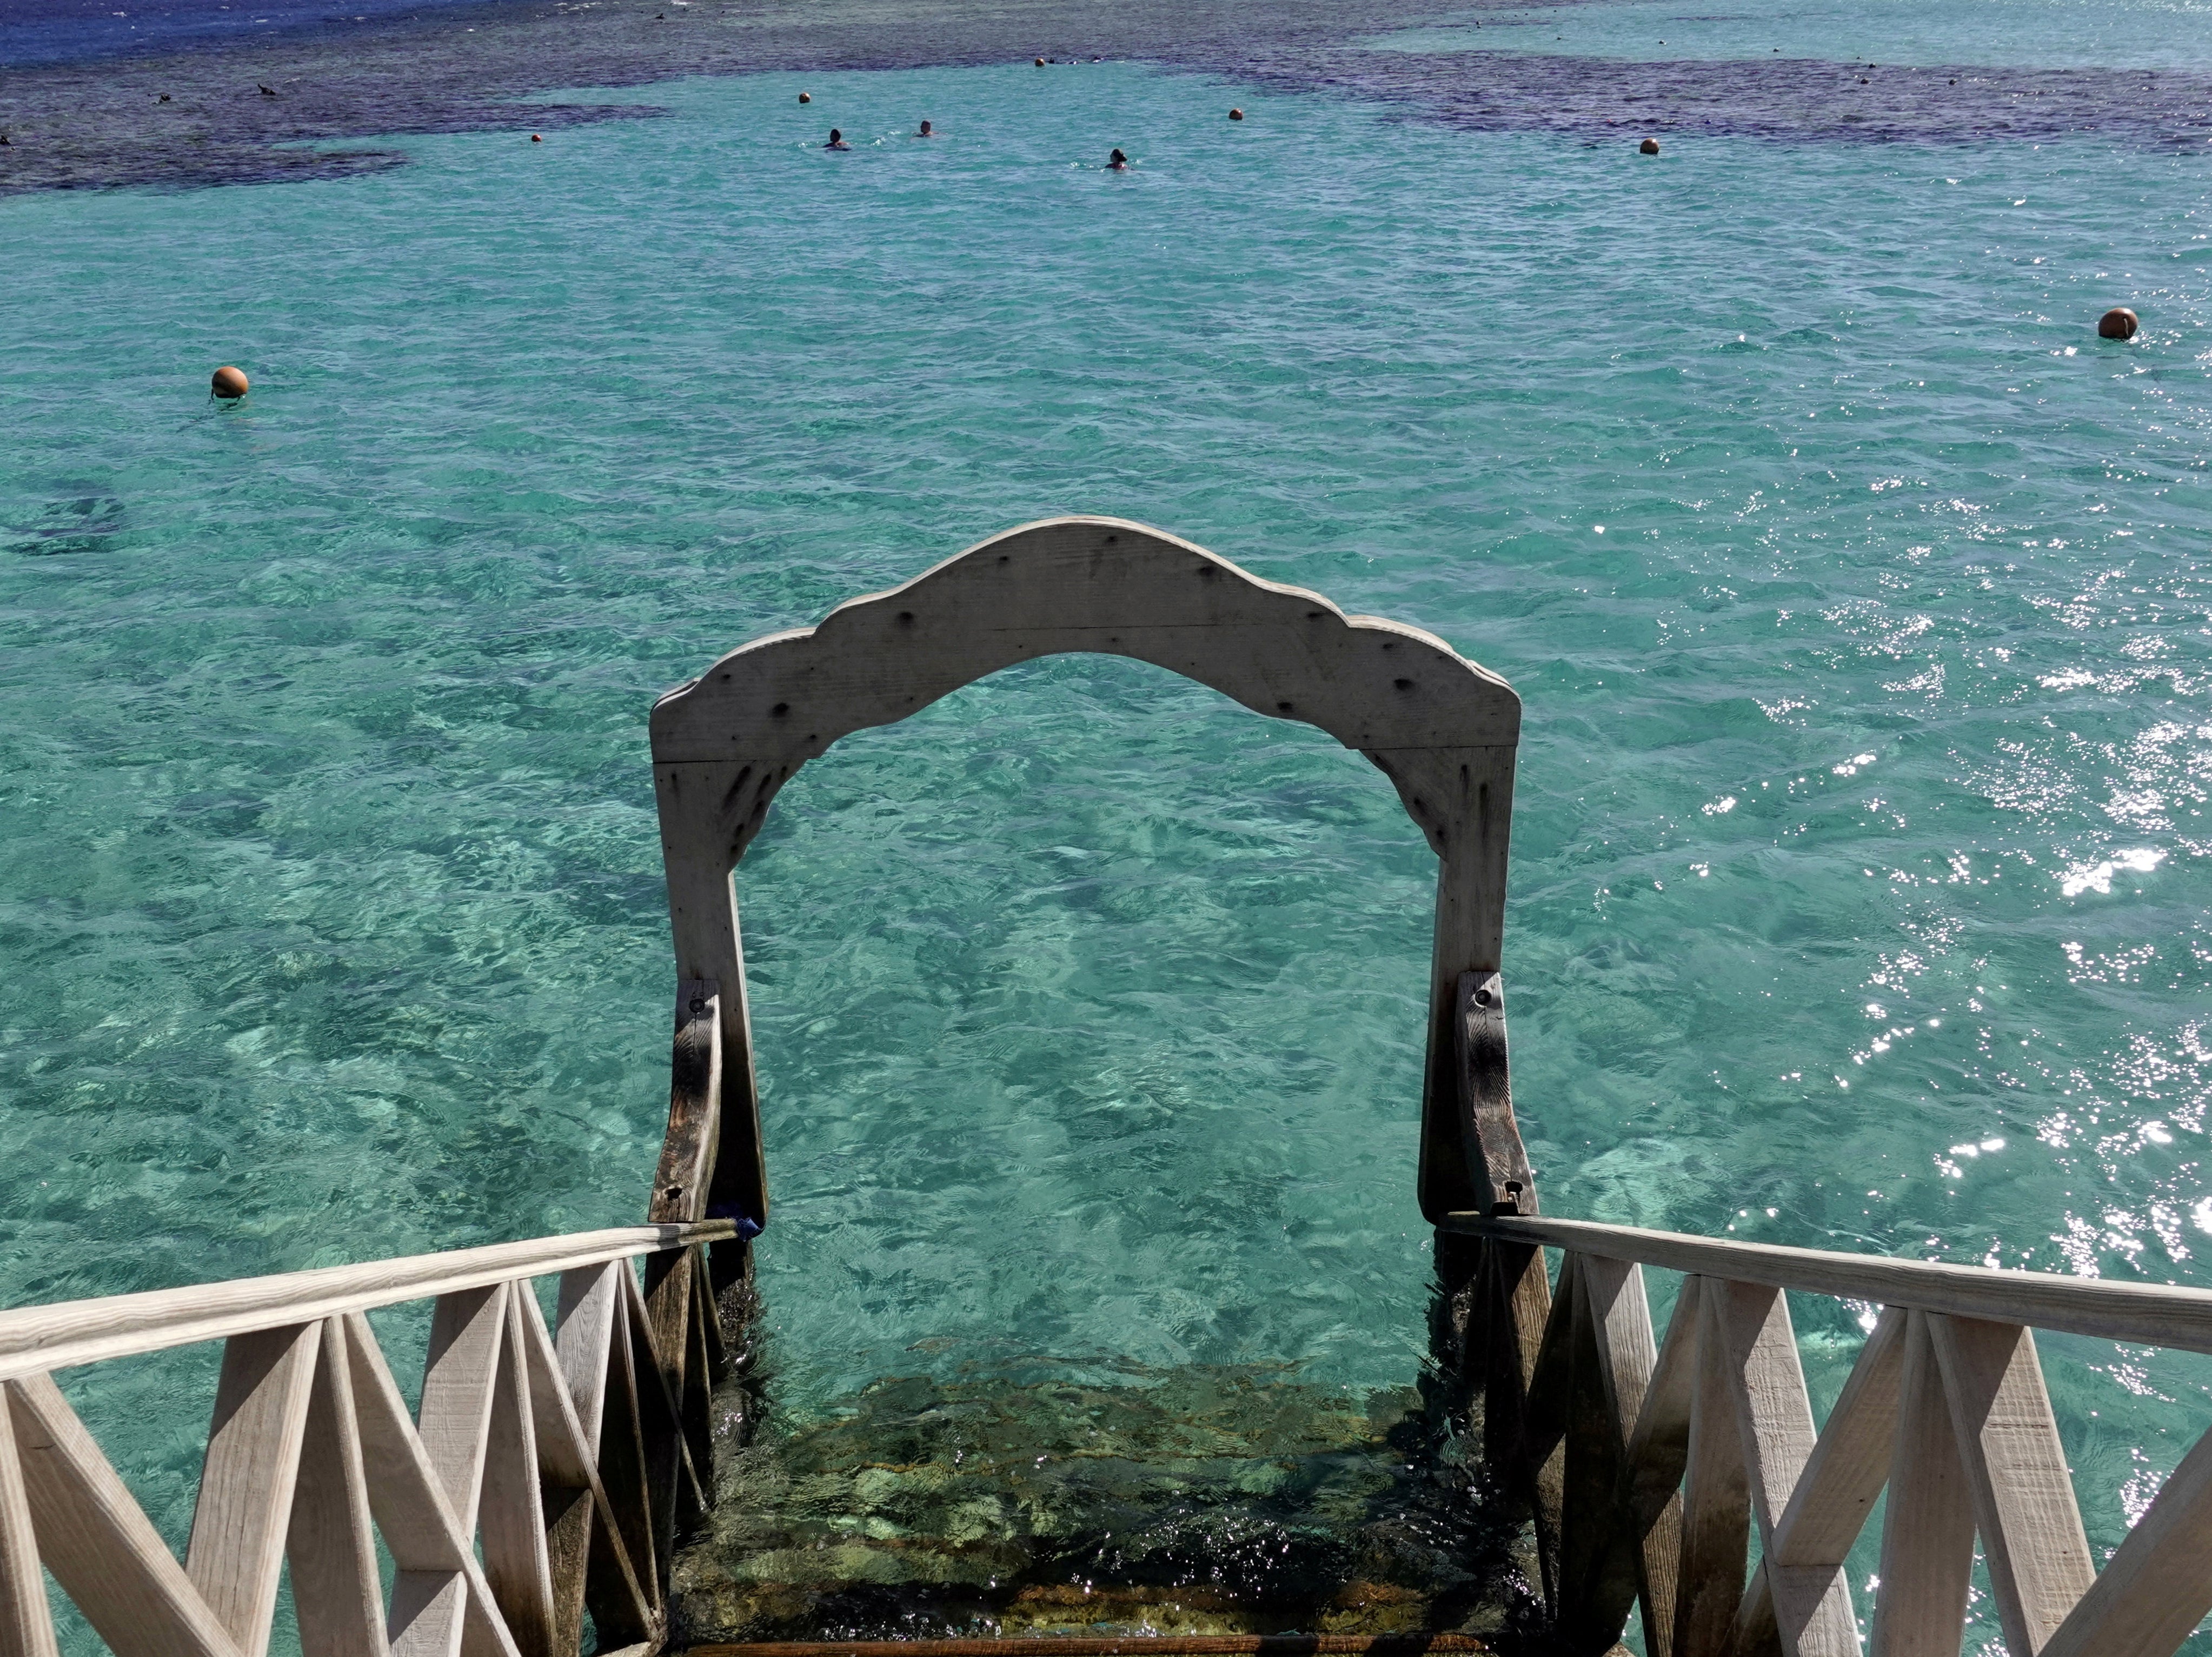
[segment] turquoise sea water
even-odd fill
[[[0,459],[0,1293],[21,1304],[632,1220],[660,1138],[671,973],[643,725],[650,699],[729,646],[906,576],[998,528],[1063,509],[1135,516],[1345,605],[1424,624],[1514,683],[1527,702],[1506,950],[1517,1101],[1547,1211],[1786,1241],[2210,1287],[2212,592],[2207,158],[2096,133],[2038,144],[1822,143],[1671,134],[1656,161],[1621,138],[1452,130],[1353,99],[1094,64],[739,77],[592,96],[666,106],[666,120],[402,141],[414,164],[372,177],[174,194],[45,195],[0,203],[8,435]],[[1428,1241],[1411,1199],[1432,860],[1379,774],[1328,742],[1133,664],[1066,658],[997,677],[808,767],[740,871],[776,1215],[758,1254],[783,1389],[822,1405],[883,1375],[1283,1362],[1320,1385],[1401,1386],[1421,1360]],[[2212,1412],[2201,1363],[2057,1338],[2045,1343],[2093,1539],[2108,1548]],[[164,1526],[187,1522],[207,1356],[87,1375],[75,1393]],[[1857,1337],[1853,1308],[1797,1305],[1816,1391],[1832,1396]],[[2201,13],[2080,5],[2076,16],[2210,59]],[[203,400],[217,361],[254,376],[240,408]],[[2095,338],[2097,313],[2124,302],[2146,325],[2125,346]]]

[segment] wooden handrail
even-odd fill
[[[738,1233],[732,1221],[715,1220],[618,1228],[341,1266],[0,1311],[0,1381],[286,1325],[301,1324],[420,1298],[734,1238]]]
[[[1462,1212],[1447,1216],[1443,1229],[1462,1235],[1565,1248],[1595,1257],[1746,1283],[2103,1338],[2212,1353],[2212,1290],[2171,1285],[2114,1283],[2042,1273],[1722,1240],[1608,1223],[1536,1217],[1493,1217]]]

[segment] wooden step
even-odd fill
[[[1462,1634],[1426,1634],[1080,1636],[833,1642],[771,1642],[698,1645],[690,1648],[685,1657],[1442,1657],[1443,1654],[1485,1654],[1491,1649],[1480,1641]]]

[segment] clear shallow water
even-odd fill
[[[665,121],[402,141],[414,164],[370,177],[191,194],[21,197],[0,207],[12,439],[0,465],[0,1280],[23,1302],[517,1236],[634,1217],[661,1130],[669,963],[643,735],[649,699],[734,643],[901,578],[996,528],[1058,509],[1131,514],[1359,610],[1418,621],[1512,679],[1528,703],[1507,948],[1517,1097],[1548,1211],[1847,1247],[2205,1284],[2208,1035],[2207,257],[2203,162],[2116,137],[1992,146],[1675,140],[1656,164],[1583,135],[1452,130],[1353,101],[1090,64],[807,76],[656,86]],[[1000,677],[811,765],[741,871],[777,1213],[760,1258],[785,1388],[818,1406],[884,1375],[988,1373],[1040,1354],[1085,1367],[1288,1362],[1316,1385],[1400,1387],[1419,1365],[1427,1242],[1411,1200],[1431,859],[1381,778],[1354,756],[1146,669],[1071,659]],[[2092,1536],[2107,1546],[2211,1412],[2197,1365],[2046,1342]],[[78,1395],[177,1534],[202,1427],[183,1361],[88,1377]],[[1847,1309],[1799,1305],[1816,1387],[1838,1385],[1857,1332]],[[241,409],[203,401],[207,368],[232,360],[256,379]],[[2109,303],[2147,319],[2128,347],[2093,337]]]

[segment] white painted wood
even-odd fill
[[[394,1657],[476,1649],[521,1657],[493,1600],[470,1536],[464,1532],[364,1316],[352,1313],[343,1321],[372,1512],[399,1574],[393,1587],[390,1633]]]
[[[287,1551],[302,1650],[314,1657],[387,1657],[385,1608],[344,1332],[341,1320],[332,1318],[317,1326],[319,1350],[299,1466],[298,1484],[291,1512]]]
[[[226,1345],[186,1558],[186,1574],[241,1650],[255,1657],[268,1647],[320,1340],[319,1326],[310,1323],[234,1336]]]
[[[2014,1657],[2036,1657],[2091,1586],[2094,1573],[2030,1332],[2016,1326],[1930,1314],[1926,1321],[1941,1370],[1983,1552],[2008,1649]]]
[[[49,1377],[34,1375],[9,1381],[4,1387],[33,1526],[43,1563],[118,1657],[242,1657],[238,1647],[198,1591]]]
[[[541,1273],[560,1272],[736,1235],[732,1222],[710,1220],[687,1226],[653,1225],[614,1229],[345,1266],[0,1311],[0,1379],[12,1378],[366,1309]]]
[[[1785,1297],[1780,1290],[1765,1285],[1728,1283],[1709,1285],[1709,1311],[1723,1344],[1723,1369],[1735,1405],[1752,1506],[1766,1561],[1765,1578],[1783,1651],[1790,1657],[1858,1657],[1858,1639],[1847,1585],[1841,1572],[1831,1567],[1785,1567],[1777,1560],[1778,1524],[1811,1457],[1816,1435]]]
[[[9,1657],[58,1657],[51,1611],[9,1409],[3,1393],[0,1393],[0,1652]]]
[[[1902,1357],[1898,1429],[1894,1440],[1872,1635],[1873,1657],[1960,1657],[1975,1550],[1972,1508],[1924,1313],[1911,1312]]]
[[[1196,545],[1124,519],[1071,516],[1024,525],[988,539],[896,588],[842,604],[816,626],[753,640],[655,704],[650,725],[678,975],[721,985],[729,1162],[717,1183],[738,1188],[748,1214],[767,1219],[739,928],[727,875],[759,830],[775,793],[801,766],[850,731],[900,720],[963,685],[1017,663],[1069,651],[1127,655],[1205,683],[1263,716],[1311,722],[1382,769],[1442,859],[1431,988],[1421,1192],[1431,1217],[1473,1199],[1472,1149],[1453,1128],[1451,1018],[1460,975],[1498,969],[1518,699],[1506,684],[1420,629],[1344,613],[1316,594],[1259,580]]]
[[[1735,1281],[2118,1340],[2212,1353],[2212,1290],[2106,1281],[1713,1239],[1597,1223],[1455,1213],[1442,1222],[1445,1230],[1571,1249],[1588,1254]]]
[[[522,1657],[572,1657],[556,1651],[552,1580],[540,1498],[540,1469],[521,1301],[532,1298],[526,1284],[512,1285],[505,1305],[506,1332],[498,1365],[482,1488],[480,1522],[483,1569],[493,1594]]]
[[[2179,1648],[2212,1608],[2212,1433],[2197,1442],[2160,1488],[2149,1508],[2045,1648],[2041,1657],[2166,1657]]]

